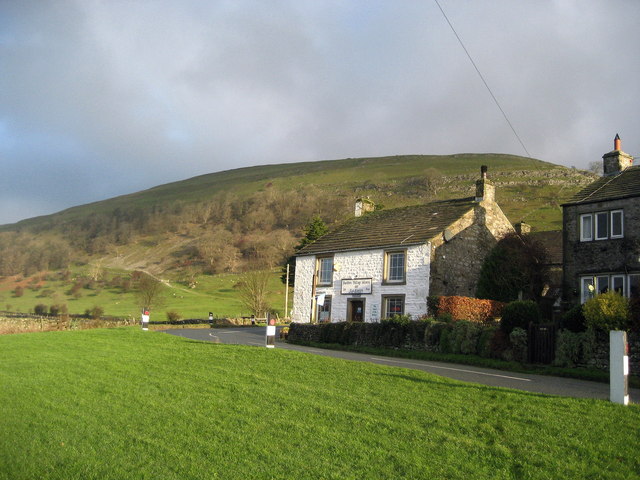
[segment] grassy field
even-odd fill
[[[104,315],[139,318],[141,307],[137,305],[133,291],[123,292],[121,288],[105,287],[83,288],[77,298],[69,291],[73,282],[69,280],[62,280],[53,274],[47,275],[38,274],[31,277],[27,277],[17,282],[15,277],[0,278],[0,310],[27,313],[31,313],[36,305],[66,304],[70,314],[81,314],[97,305],[104,309]],[[164,289],[163,304],[157,308],[152,309],[152,320],[165,321],[167,311],[176,311],[184,318],[207,318],[210,311],[217,317],[237,317],[250,315],[248,309],[241,303],[237,287],[241,274],[220,274],[218,275],[199,275],[197,288],[192,289],[179,282],[172,282]],[[268,286],[268,302],[282,317],[284,311],[285,287],[279,279],[280,273],[274,271]],[[107,276],[121,275],[128,277],[131,272],[119,271],[106,271]],[[15,285],[22,285],[25,293],[19,297],[14,296]],[[293,295],[290,291],[289,300],[289,310],[292,305]],[[74,275],[83,273],[82,269],[74,268]]]
[[[270,479],[366,479],[427,478],[431,479],[594,478],[630,479],[640,477],[640,406],[623,407],[602,401],[560,398],[456,382],[422,372],[338,360],[288,351],[203,343],[134,328],[96,330],[10,335],[0,337],[0,401],[4,407],[0,422],[0,479]]]

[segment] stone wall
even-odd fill
[[[449,229],[450,240],[446,241],[443,237],[434,240],[432,244],[432,262],[430,295],[453,295],[474,297],[482,265],[486,256],[500,239],[506,234],[514,231],[513,227],[507,218],[495,202],[480,202],[477,207],[452,225]]]

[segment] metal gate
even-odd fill
[[[528,332],[528,359],[529,363],[535,363],[548,364],[552,363],[555,357],[555,348],[556,328],[555,324],[530,324]]]

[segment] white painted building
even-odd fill
[[[352,321],[374,322],[399,314],[408,314],[416,318],[427,314],[427,298],[430,294],[474,296],[477,279],[484,258],[500,237],[514,229],[494,200],[494,188],[486,179],[486,167],[482,168],[481,179],[476,181],[476,197],[434,202],[428,204],[373,212],[371,203],[356,203],[356,217],[339,228],[300,250],[297,255],[294,285],[294,305],[292,318],[293,322]]]

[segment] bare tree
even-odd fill
[[[265,314],[269,307],[267,299],[268,289],[268,284],[272,273],[267,270],[261,270],[259,271],[251,271],[244,274],[238,284],[240,297],[243,304],[254,316],[259,317]]]
[[[588,164],[588,166],[587,170],[592,173],[599,175],[603,175],[603,165],[602,161],[593,161]]]
[[[150,309],[153,307],[157,307],[162,305],[164,300],[164,286],[160,281],[145,273],[139,277],[136,283],[135,292],[135,296],[139,306],[144,309]]]

